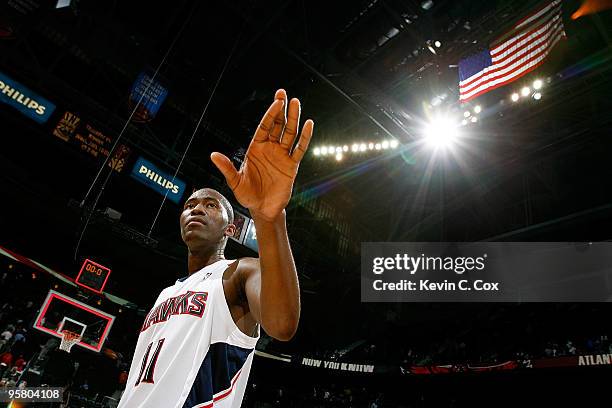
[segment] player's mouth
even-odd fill
[[[204,221],[200,219],[192,218],[193,219],[188,219],[186,223],[186,226],[195,225],[200,225],[204,226],[207,225]]]

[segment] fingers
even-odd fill
[[[228,157],[222,154],[214,151],[211,155],[211,159],[213,163],[219,170],[224,176],[229,187],[233,190],[237,187],[239,181],[239,177],[238,172]]]
[[[283,100],[277,98],[271,105],[266,112],[263,117],[258,127],[255,132],[253,140],[258,142],[262,142],[267,140],[270,133],[273,127],[274,123],[276,117],[283,108]]]
[[[293,160],[299,163],[302,159],[305,153],[306,152],[312,136],[314,127],[314,122],[309,118],[305,123],[302,130],[301,135],[297,144],[291,155]]]
[[[284,128],[286,123],[286,118],[287,96],[285,89],[280,89],[276,91],[275,100],[283,100],[283,107],[275,117],[274,120],[274,124],[269,136],[270,141],[278,143],[281,137]]]
[[[301,110],[299,99],[293,98],[290,102],[288,110],[288,118],[283,135],[282,136],[281,145],[285,150],[289,151],[293,145],[298,129]]]

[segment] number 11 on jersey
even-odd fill
[[[149,361],[149,355],[152,348],[154,342],[150,343],[147,348],[146,352],[143,358],[139,375],[137,380],[134,386],[138,386],[141,382],[146,383],[154,383],[153,374],[154,376],[155,366],[159,356],[160,352],[166,338],[161,338],[163,339],[158,340],[155,350]]]

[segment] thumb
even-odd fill
[[[233,164],[228,157],[222,154],[214,151],[211,155],[211,159],[213,163],[219,170],[223,174],[229,186],[232,190],[238,185],[239,177],[238,172]]]

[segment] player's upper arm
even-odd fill
[[[259,261],[257,258],[241,258],[238,266],[240,279],[244,295],[244,301],[248,304],[249,310],[255,320],[260,324],[262,323],[261,316],[261,305],[260,301],[261,287],[261,271]]]

